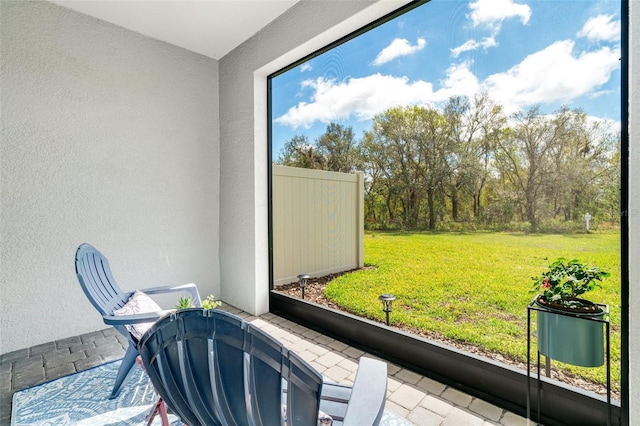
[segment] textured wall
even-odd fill
[[[267,119],[267,93],[266,76],[405,4],[409,0],[390,0],[377,2],[370,0],[331,1],[317,0],[300,2],[253,37],[220,60],[220,129],[221,151],[220,234],[220,259],[223,299],[253,314],[259,314],[268,311],[268,233]]]
[[[630,170],[629,187],[630,207],[629,205],[630,245],[629,261],[630,271],[629,299],[630,315],[630,340],[629,361],[630,365],[629,380],[630,415],[631,425],[640,424],[640,373],[640,366],[638,362],[638,354],[640,354],[640,262],[637,262],[640,258],[640,4],[634,0],[629,2],[631,8],[630,21],[630,40],[629,44],[630,60],[629,86],[630,92],[630,151],[629,166]]]
[[[219,293],[218,236],[219,156],[218,65],[216,61],[45,2],[0,2],[2,143],[0,149],[1,172],[0,219],[0,354],[105,327],[83,294],[75,276],[73,260],[78,244],[90,241],[109,258],[115,277],[125,289],[196,281],[202,294]]]

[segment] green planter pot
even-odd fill
[[[604,316],[604,311],[592,313],[572,313],[568,311],[561,311],[540,303],[536,297],[536,305],[544,310],[537,310],[537,339],[538,351],[549,358],[569,364],[586,367],[596,367],[604,364],[604,323],[592,319],[602,320]],[[558,312],[570,313],[570,315],[564,315]]]

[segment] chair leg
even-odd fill
[[[163,398],[159,398],[152,409],[149,413],[145,419],[147,422],[146,426],[150,426],[153,422],[156,415],[160,415],[161,421],[161,426],[170,426],[170,423],[168,419],[168,415],[166,405],[162,399]]]
[[[134,345],[130,342],[125,355],[120,366],[118,371],[113,389],[109,399],[113,399],[117,398],[120,392],[122,385],[127,377],[133,366],[138,355],[138,351]]]

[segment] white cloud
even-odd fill
[[[470,69],[471,61],[465,61],[465,62],[451,65],[446,72],[447,78],[440,82],[441,88],[434,93],[434,102],[443,102],[447,100],[452,96],[466,96],[471,97],[481,90],[481,85],[477,78]]]
[[[305,72],[310,71],[313,69],[311,64],[308,62],[304,63],[300,66],[300,72]]]
[[[462,53],[466,51],[477,50],[475,49],[481,48],[488,49],[486,48],[498,46],[493,36],[490,37],[486,37],[480,42],[473,40],[469,40],[460,46],[455,48],[451,49],[451,56],[455,58],[458,57]]]
[[[613,15],[599,15],[589,19],[582,28],[576,35],[579,37],[585,37],[590,40],[599,41],[617,41],[620,39],[621,29],[621,21],[612,21]]]
[[[502,22],[508,19],[517,18],[524,24],[528,24],[531,14],[531,10],[528,5],[514,3],[513,0],[477,0],[476,2],[468,4],[471,11],[467,16],[471,21],[473,27],[486,27],[491,31],[491,35],[479,41],[472,39],[455,48],[451,49],[451,56],[455,58],[459,56],[463,52],[476,50],[480,48],[486,49],[497,46],[496,38],[500,32],[501,28]]]
[[[600,87],[609,80],[612,72],[620,67],[620,50],[603,47],[598,50],[574,54],[574,41],[567,40],[557,42],[527,57],[520,63],[504,72],[491,75],[481,83],[471,70],[472,62],[467,61],[451,65],[446,72],[446,78],[438,82],[434,89],[434,83],[425,81],[411,81],[406,77],[399,77],[377,74],[360,78],[352,78],[340,81],[321,78],[303,81],[303,88],[310,88],[314,92],[309,102],[301,102],[276,119],[277,123],[295,128],[302,127],[308,128],[317,121],[325,123],[354,117],[360,120],[367,120],[391,107],[413,105],[428,106],[444,102],[451,96],[470,96],[485,91],[509,113],[537,104],[566,102],[581,96],[595,96],[602,93]]]
[[[478,80],[470,71],[467,62],[448,68],[447,79],[441,82],[441,88],[434,92],[432,83],[418,80],[411,82],[408,78],[377,74],[361,78],[352,78],[346,81],[327,80],[323,78],[304,81],[303,86],[316,90],[310,102],[301,102],[276,119],[277,123],[295,128],[301,127],[308,128],[316,121],[326,123],[355,116],[358,120],[367,120],[389,108],[397,106],[417,105],[424,106],[444,101],[455,95],[472,95],[479,90]]]
[[[373,62],[373,65],[380,66],[398,57],[411,55],[416,52],[422,50],[426,45],[426,40],[422,38],[417,39],[417,44],[412,46],[408,40],[395,38],[389,46],[385,47],[377,56]]]
[[[574,57],[573,52],[574,42],[568,40],[557,42],[540,51],[527,56],[521,63],[502,73],[495,74],[487,78],[483,83],[483,88],[498,102],[502,104],[507,112],[512,112],[523,107],[534,105],[539,103],[558,102],[566,102],[577,97],[589,94],[609,80],[611,72],[619,67],[620,50],[604,47],[596,51],[582,53]]]
[[[315,91],[310,103],[301,102],[276,119],[277,123],[295,128],[302,127],[308,128],[316,121],[328,123],[333,120],[345,119],[353,115],[360,119],[369,119],[379,112],[391,107],[402,105],[424,104],[426,98],[432,94],[432,84],[423,81],[411,82],[405,77],[396,77],[378,74],[361,78],[352,78],[345,81],[328,80],[321,77],[315,80],[308,80],[303,83],[303,87],[312,87]]]
[[[507,19],[514,18],[519,18],[523,24],[528,24],[531,14],[531,9],[528,5],[515,3],[511,0],[477,0],[476,2],[468,4],[471,12],[468,16],[472,21],[474,27],[481,26],[485,26],[492,29],[496,29],[500,28],[502,22]]]

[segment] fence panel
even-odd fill
[[[277,286],[297,281],[297,274],[306,273],[313,277],[317,277],[348,270],[364,266],[364,181],[362,172],[351,174],[313,170],[273,165],[272,171],[273,199],[273,239],[274,285]]]

